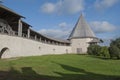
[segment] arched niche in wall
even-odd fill
[[[6,47],[2,48],[2,50],[0,52],[0,59],[6,57],[3,55],[9,54],[10,53],[10,49]]]

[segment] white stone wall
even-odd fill
[[[71,46],[62,46],[47,44],[43,43],[28,39],[19,37],[5,35],[1,35],[0,33],[0,53],[1,51],[0,55],[2,52],[1,52],[3,48],[6,48],[5,52],[3,49],[3,53],[4,52],[1,57],[2,58],[10,58],[14,57],[29,56],[35,56],[39,55],[54,54],[65,54],[72,53],[71,48]]]
[[[78,47],[79,49],[80,54],[85,54],[87,51],[88,45],[89,47],[88,41],[89,43],[92,39],[93,41],[93,38],[80,38],[78,39],[71,39],[71,40],[72,53],[78,53],[78,49],[77,51]]]

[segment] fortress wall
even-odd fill
[[[47,44],[40,42],[39,42],[32,40],[20,37],[11,36],[5,35],[1,35],[0,33],[0,52],[1,50],[0,54],[2,54],[1,57],[2,58],[10,58],[15,57],[30,56],[44,55],[49,54],[65,54],[73,52],[71,50],[71,46],[63,46],[55,45]]]

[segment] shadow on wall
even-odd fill
[[[88,72],[83,69],[81,69],[77,68],[62,64],[57,63],[55,63],[59,65],[64,69],[70,71],[75,72],[75,74],[69,74],[71,73],[67,74],[68,73],[54,72],[54,73],[58,74],[62,77],[51,76],[43,75],[41,75],[35,72],[32,68],[33,67],[25,67],[21,68],[21,72],[16,70],[12,67],[11,67],[9,71],[0,71],[0,80],[120,80],[120,76],[112,76],[97,74],[90,72]]]

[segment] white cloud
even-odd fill
[[[50,36],[56,38],[67,39],[69,36],[71,31],[71,27],[70,29],[71,25],[66,23],[67,22],[63,22],[57,25],[57,29],[43,29],[39,30],[40,33],[45,35]]]
[[[106,21],[98,22],[100,21],[95,21],[90,23],[92,28],[94,31],[94,32],[99,33],[111,32],[115,30],[116,28],[114,25]]]
[[[73,14],[81,11],[84,10],[84,0],[59,0],[58,2],[54,3],[46,3],[41,6],[41,8],[42,12],[47,13],[51,13],[64,14],[62,13],[67,14]]]
[[[68,36],[70,33],[70,31],[65,31],[58,29],[43,29],[39,31],[40,33],[45,35],[50,36],[55,38],[59,38],[64,39],[68,38]]]
[[[63,22],[58,25],[58,26],[63,28],[68,26],[66,22]]]
[[[111,7],[115,5],[119,0],[96,0],[95,5],[96,9],[103,9]]]
[[[45,3],[42,7],[42,11],[46,13],[53,13],[55,9],[55,5],[51,3]]]

